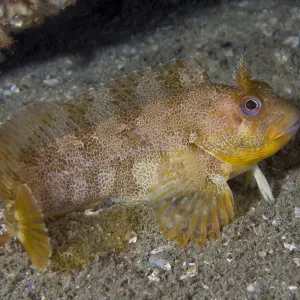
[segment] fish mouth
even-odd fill
[[[300,117],[299,115],[295,122],[284,131],[275,137],[275,139],[277,139],[283,136],[291,136],[295,135],[298,130],[300,127]]]

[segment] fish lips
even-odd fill
[[[277,135],[275,139],[279,138],[283,136],[291,136],[295,135],[298,130],[300,127],[300,115],[299,115],[296,121],[284,131],[280,134],[278,136]]]
[[[286,130],[285,134],[290,134],[294,135],[298,130],[300,127],[300,116],[299,116],[296,122]]]

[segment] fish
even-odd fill
[[[111,80],[80,95],[76,98],[62,103],[39,103],[27,106],[6,120],[0,127],[0,197],[3,203],[6,232],[0,236],[1,247],[14,236],[20,241],[36,270],[45,269],[49,262],[51,254],[50,239],[44,218],[63,216],[69,213],[95,207],[110,198],[128,204],[147,200],[152,204],[156,215],[159,230],[182,247],[192,240],[202,246],[208,238],[216,239],[220,236],[222,228],[234,219],[234,198],[228,180],[245,172],[256,180],[263,197],[270,202],[274,201],[271,188],[257,163],[274,154],[290,141],[300,127],[299,111],[293,106],[274,94],[268,83],[253,79],[243,58],[239,63],[234,76],[235,82],[232,86],[212,82],[197,60],[191,57],[183,60],[176,60]]]

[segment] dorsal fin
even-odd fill
[[[102,120],[119,114],[129,109],[135,109],[156,102],[178,97],[182,94],[186,93],[209,83],[208,77],[195,58],[192,57],[185,60],[173,60],[167,64],[152,68],[147,68],[142,71],[136,71],[131,74],[114,79],[86,93],[79,99],[71,103],[66,103],[65,107],[71,117],[82,123],[97,123]]]
[[[84,130],[91,125],[97,125],[104,120],[118,115],[129,109],[136,109],[151,103],[167,100],[171,98],[178,98],[186,93],[209,83],[208,76],[193,57],[186,60],[173,60],[169,63],[155,68],[148,68],[141,72],[137,71],[129,75],[114,79],[105,84],[101,84],[98,88],[91,90],[78,98],[60,105],[41,103],[30,106],[22,110],[8,120],[0,128],[0,196],[6,199],[14,199],[15,195],[11,195],[12,188],[14,183],[14,173],[22,156],[25,157],[28,151],[36,149],[42,144],[53,142],[63,136],[77,131]]]
[[[55,104],[40,103],[29,106],[23,109],[16,114],[10,117],[0,128],[0,196],[8,201],[13,199],[15,195],[11,195],[14,178],[14,173],[18,165],[21,156],[26,154],[30,149],[34,149],[43,144],[51,142],[60,137],[69,133],[77,127],[67,115],[64,110]]]

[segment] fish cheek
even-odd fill
[[[235,147],[237,151],[241,151],[242,149],[251,148],[259,146],[258,142],[260,141],[260,137],[258,133],[259,133],[257,129],[259,125],[254,123],[256,122],[250,122],[246,120],[240,125],[239,130],[237,135],[235,138]]]
[[[232,106],[228,106],[230,107],[227,107],[217,114],[215,121],[216,121],[217,126],[216,130],[220,132],[220,131],[224,131],[223,135],[226,136],[229,134],[230,136],[235,135],[236,135],[239,130],[239,128],[243,122],[243,118]]]
[[[243,120],[239,115],[235,114],[232,114],[228,120],[225,129],[227,134],[234,135],[239,131],[239,129],[243,122]]]

